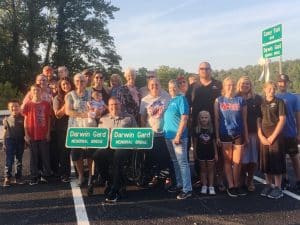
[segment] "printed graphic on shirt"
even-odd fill
[[[235,103],[221,102],[220,105],[220,109],[224,111],[230,110],[233,111],[240,111],[240,105],[239,103]]]
[[[155,101],[147,107],[148,121],[151,128],[156,132],[161,132],[162,128],[162,117],[166,106],[164,102],[160,100],[157,100]]]
[[[205,133],[201,133],[199,136],[199,140],[201,143],[206,144],[210,142],[211,138],[211,136],[209,134]]]
[[[45,113],[46,109],[44,104],[37,104],[36,113],[37,125],[38,123],[40,127],[44,127],[47,126],[46,122]]]

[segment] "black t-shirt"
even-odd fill
[[[261,106],[262,102],[262,97],[258,95],[255,95],[254,98],[250,98],[246,100],[247,108],[247,118],[248,132],[251,133],[257,133],[257,119],[260,115]]]
[[[214,105],[215,99],[221,95],[221,93],[222,85],[220,81],[213,79],[209,85],[205,86],[201,84],[196,83],[189,88],[186,95],[189,105],[192,109],[191,112],[193,124],[196,124],[197,120],[197,117],[200,111],[204,110],[208,111],[211,115],[213,122],[214,114]]]
[[[285,104],[283,100],[276,97],[271,101],[267,101],[266,99],[263,99],[261,106],[261,115],[258,117],[262,118],[262,129],[265,130],[275,129],[276,126],[279,120],[279,116],[283,116],[287,114],[286,113]]]

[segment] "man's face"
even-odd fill
[[[201,63],[199,66],[199,71],[198,71],[200,78],[202,78],[206,79],[211,77],[211,68],[209,64],[207,63]]]
[[[279,81],[278,83],[277,81],[277,86],[280,92],[286,92],[288,88],[288,82],[284,81]]]
[[[109,114],[110,113],[112,115],[119,115],[121,111],[121,108],[119,100],[115,99],[110,99],[108,103]]]
[[[67,68],[65,67],[59,67],[58,70],[58,75],[60,79],[66,77],[68,77],[69,73]]]
[[[33,86],[32,88],[31,86],[31,93],[32,97],[39,98],[41,94],[41,88]]]
[[[49,81],[53,76],[53,69],[51,67],[47,67],[43,69],[43,73],[48,79]]]

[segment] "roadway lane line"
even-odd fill
[[[87,214],[84,202],[82,197],[82,193],[81,190],[76,181],[76,179],[72,179],[71,182],[71,186],[73,198],[74,206],[78,225],[90,225]],[[73,164],[71,160],[71,174],[74,175],[75,175],[75,170]]]
[[[292,192],[287,190],[283,190],[283,193],[289,196],[290,197],[291,197],[299,201],[300,201],[300,196]],[[259,183],[266,184],[266,181],[263,179],[259,177],[255,176],[254,175],[254,180],[258,181]]]

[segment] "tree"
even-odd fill
[[[185,71],[183,69],[179,68],[172,68],[168,66],[162,65],[156,70],[158,78],[160,79],[160,81],[162,88],[166,89],[168,88],[168,84],[169,80],[174,79],[179,75],[186,75]]]

